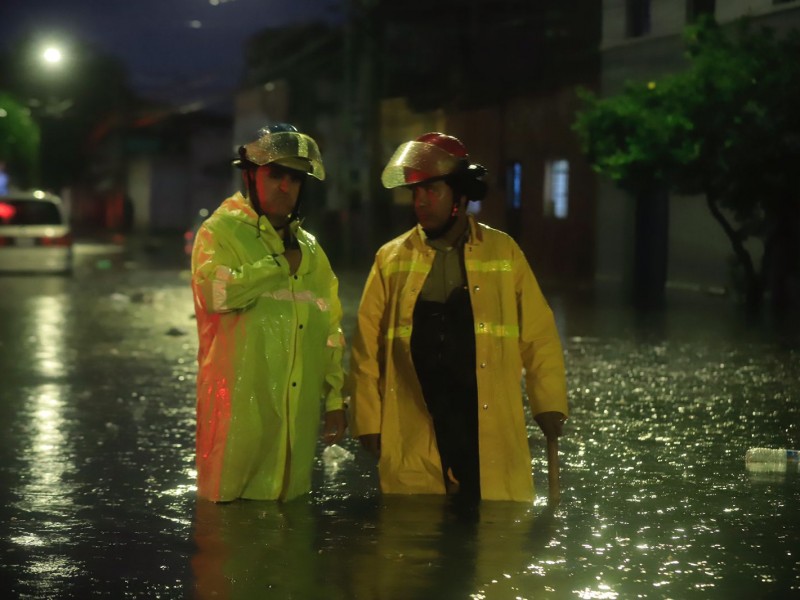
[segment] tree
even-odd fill
[[[686,28],[685,39],[688,68],[654,82],[629,83],[619,95],[603,99],[584,91],[585,108],[578,114],[574,127],[595,170],[616,182],[620,187],[635,194],[656,187],[683,194],[703,196],[710,211],[727,235],[744,280],[744,293],[747,306],[755,310],[761,305],[765,291],[771,292],[773,303],[780,308],[788,306],[800,280],[800,112],[800,60],[800,32],[794,30],[779,39],[771,29],[756,29],[749,20],[741,19],[733,28],[723,29],[708,18]],[[756,265],[744,242],[750,238],[761,242],[764,249],[760,266]]]
[[[36,182],[38,173],[38,161],[40,134],[38,127],[31,118],[28,110],[8,94],[0,92],[0,163],[4,163],[6,172],[10,174],[12,182],[20,187],[27,187],[32,185]]]

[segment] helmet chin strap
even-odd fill
[[[300,215],[299,213],[302,201],[303,193],[304,182],[303,182],[298,193],[294,208],[290,214],[286,223],[284,226],[286,226],[290,224],[294,221],[299,219]]]
[[[431,240],[435,240],[440,238],[447,234],[451,230],[458,220],[459,210],[459,205],[454,198],[450,216],[447,221],[442,226],[435,229],[428,229],[423,227],[423,231],[425,232],[427,238]]]
[[[299,210],[301,202],[302,194],[302,187],[295,204],[295,206],[291,213],[287,216],[285,221],[281,225],[276,227],[272,226],[278,231],[282,230],[288,227],[293,222],[299,219]]]
[[[261,207],[255,182],[254,169],[246,169],[245,173],[248,195],[248,199],[252,207],[259,217],[260,217],[265,215]]]
[[[260,201],[255,183],[255,178],[253,170],[248,169],[245,174],[247,182],[248,198],[252,207],[259,218],[263,217],[268,219],[261,206]],[[272,226],[277,231],[283,229],[299,218],[299,211],[302,197],[302,193],[300,193],[296,202],[293,210],[287,217],[285,222],[279,226]]]

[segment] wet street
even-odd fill
[[[312,496],[285,504],[245,501],[219,505],[196,500],[194,484],[194,382],[197,345],[186,259],[170,249],[81,243],[73,276],[0,276],[0,543],[0,598],[174,598],[343,600],[468,599],[778,599],[800,597],[800,477],[796,463],[769,471],[747,470],[743,456],[749,447],[800,448],[800,338],[796,322],[746,321],[729,298],[673,290],[667,311],[641,315],[626,309],[610,294],[547,290],[565,346],[572,414],[561,440],[562,501],[555,509],[547,507],[546,457],[542,433],[530,426],[537,499],[533,506],[485,501],[477,512],[463,512],[439,497],[380,498],[373,463],[352,440],[318,454]],[[365,273],[341,272],[341,290],[349,335]]]

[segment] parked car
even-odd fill
[[[65,210],[59,197],[42,191],[12,192],[0,197],[0,271],[17,272],[70,272],[72,268],[73,241]]]

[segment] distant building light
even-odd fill
[[[190,20],[188,24],[190,28],[197,29],[203,28],[202,27],[202,22],[198,20]]]
[[[521,190],[522,166],[519,161],[514,161],[508,164],[506,171],[506,203],[508,208],[517,209],[521,209]]]
[[[182,114],[186,114],[199,111],[205,106],[204,102],[200,101],[196,101],[187,104],[180,107],[179,112]]]
[[[544,215],[561,219],[566,219],[568,215],[569,187],[569,162],[566,160],[553,160],[546,163],[544,205]]]

